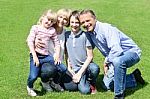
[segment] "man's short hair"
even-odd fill
[[[81,11],[80,14],[80,15],[89,13],[94,17],[92,18],[96,18],[94,11],[89,9],[85,9]]]

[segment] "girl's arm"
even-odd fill
[[[37,30],[36,26],[32,26],[32,27],[26,41],[28,45],[30,52],[31,53],[33,57],[34,63],[36,66],[39,66],[39,61],[35,51],[35,42],[36,32],[36,28]]]
[[[74,75],[73,80],[73,81],[77,83],[78,82],[80,81],[81,77],[85,72],[88,66],[92,60],[93,58],[93,51],[92,47],[88,47],[86,48],[87,54],[87,58],[80,70]]]

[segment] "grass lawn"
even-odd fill
[[[29,51],[25,41],[32,25],[36,23],[39,17],[43,11],[50,8],[56,10],[62,8],[67,8],[76,9],[80,10],[85,8],[94,10],[97,16],[97,19],[103,22],[107,22],[112,24],[117,27],[133,39],[139,46],[142,50],[142,57],[140,62],[136,65],[128,69],[128,73],[132,72],[135,68],[139,68],[141,71],[143,76],[147,83],[144,87],[139,84],[138,83],[138,87],[134,89],[128,89],[126,92],[126,99],[149,99],[150,97],[149,91],[150,87],[149,83],[150,79],[150,70],[149,66],[150,58],[150,43],[149,39],[150,35],[150,5],[149,7],[150,1],[148,0],[0,0],[0,59],[0,99],[27,99],[34,98],[36,97],[31,97],[27,95],[26,88],[26,83],[29,70]],[[103,75],[103,71],[102,66],[104,57],[99,53],[97,49],[94,52],[94,59],[96,63],[100,66],[101,70],[97,84],[98,93],[94,95],[82,95],[78,92],[68,92],[66,91],[62,93],[55,92],[43,94],[35,98],[44,99],[102,99],[113,99],[113,92],[106,92],[101,88],[101,84]],[[39,83],[41,79],[38,79],[35,84],[36,89],[39,91],[42,89]]]

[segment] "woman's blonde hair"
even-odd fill
[[[69,26],[69,22],[70,16],[72,12],[71,9],[67,9],[63,8],[64,9],[59,9],[57,12],[57,16],[61,16],[62,15],[66,17],[68,24],[67,22],[67,26]]]
[[[45,11],[43,14],[40,18],[38,22],[36,23],[39,25],[40,25],[44,17],[46,17],[51,20],[54,25],[57,21],[57,16],[56,12],[55,12],[50,9],[50,10]]]

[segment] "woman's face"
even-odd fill
[[[57,21],[58,26],[60,27],[67,26],[68,25],[68,21],[66,16],[62,15],[59,15]]]
[[[80,23],[78,19],[74,16],[71,16],[70,19],[70,23],[71,31],[74,33],[78,33],[80,29]]]

